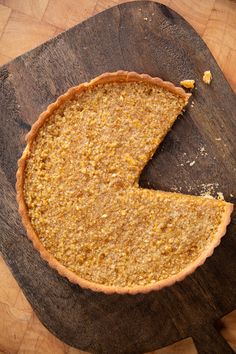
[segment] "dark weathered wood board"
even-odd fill
[[[235,96],[206,46],[189,24],[173,11],[164,6],[152,2],[140,1],[114,7],[80,24],[30,52],[14,60],[0,69],[0,105],[1,109],[0,156],[0,198],[1,218],[0,251],[39,318],[49,330],[67,343],[84,350],[96,353],[141,353],[156,349],[192,335],[200,353],[232,353],[231,349],[214,328],[215,321],[236,307],[236,249],[235,216],[220,246],[202,267],[182,282],[161,291],[137,296],[106,295],[82,289],[61,277],[41,259],[26,236],[19,219],[15,197],[15,182],[16,164],[25,144],[24,137],[41,111],[70,87],[91,79],[103,72],[121,69],[148,73],[153,76],[159,76],[176,84],[184,78],[196,78],[197,89],[193,92],[194,107],[189,106],[183,117],[178,120],[153,159],[144,170],[140,182],[141,186],[169,190],[177,188],[185,193],[199,194],[203,184],[212,184],[230,201],[236,201],[229,194],[236,195],[236,141],[236,103]],[[201,82],[202,72],[210,68],[214,78],[210,87]],[[193,167],[189,166],[189,161],[195,161]],[[204,146],[204,154],[199,152]]]

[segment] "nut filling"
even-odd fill
[[[82,278],[97,283],[111,286],[130,287],[154,283],[178,273],[200,256],[203,251],[212,241],[219,228],[227,204],[223,201],[173,193],[141,189],[138,185],[139,175],[186,104],[186,99],[163,88],[143,82],[104,83],[88,88],[65,103],[51,115],[40,129],[28,153],[24,179],[24,196],[32,226],[46,249],[62,264]]]

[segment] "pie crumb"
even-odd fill
[[[185,87],[186,88],[194,88],[195,82],[195,80],[184,80],[180,82],[181,86]]]
[[[209,85],[211,83],[212,79],[212,75],[210,71],[210,70],[206,71],[205,71],[203,75],[203,82]]]
[[[208,154],[206,151],[205,147],[203,146],[202,146],[197,150],[199,151],[201,156],[207,156]]]
[[[222,192],[217,192],[217,199],[222,200],[224,200],[224,196]]]

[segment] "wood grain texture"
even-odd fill
[[[112,23],[114,26],[115,30],[111,32],[107,39],[107,43],[104,43],[105,39],[103,40],[104,48],[100,49],[96,42],[94,50],[97,56],[97,62],[87,62],[87,49],[83,48],[82,53],[78,50],[82,43],[85,47],[91,45],[91,37],[95,36],[92,43],[100,38],[96,32],[89,27],[95,26],[95,20],[91,21],[90,26],[85,27],[88,40],[79,36],[78,31],[74,32],[80,39],[79,45],[69,40],[68,33],[65,37],[58,38],[52,46],[44,47],[38,52],[28,54],[27,61],[24,57],[9,65],[7,70],[1,71],[1,78],[3,83],[4,93],[4,97],[11,103],[9,110],[2,113],[2,118],[7,117],[6,123],[10,116],[13,121],[8,121],[11,127],[11,137],[7,129],[7,125],[3,129],[1,138],[3,142],[4,154],[1,166],[5,171],[5,176],[3,175],[1,181],[8,193],[4,197],[8,202],[8,208],[10,208],[5,215],[5,220],[8,220],[7,224],[11,225],[10,231],[6,224],[3,227],[5,234],[9,236],[7,242],[9,254],[17,253],[17,249],[16,245],[11,245],[20,225],[17,221],[17,214],[14,203],[14,176],[15,162],[24,144],[24,135],[29,127],[27,124],[31,124],[41,110],[52,100],[70,86],[96,75],[102,71],[104,65],[115,71],[118,63],[124,66],[121,68],[129,69],[133,66],[134,69],[149,72],[150,74],[163,76],[176,82],[176,84],[183,74],[188,75],[199,75],[204,67],[198,67],[196,72],[192,67],[184,67],[184,65],[189,65],[189,61],[183,55],[187,48],[182,49],[182,45],[179,50],[184,52],[178,57],[177,55],[177,61],[183,60],[178,73],[173,68],[172,77],[163,64],[158,74],[155,60],[158,54],[154,49],[149,47],[154,39],[156,46],[160,42],[160,38],[155,31],[153,21],[143,21],[139,27],[137,24],[141,19],[138,15],[136,27],[141,38],[138,38],[136,34],[132,33],[129,38],[133,38],[136,43],[140,43],[142,49],[148,49],[148,55],[152,54],[151,58],[145,59],[141,50],[138,53],[134,52],[140,58],[138,63],[134,60],[128,63],[124,58],[132,58],[132,51],[136,49],[133,43],[130,49],[124,42],[128,39],[125,31],[126,27],[131,28],[127,24],[127,13],[125,19],[125,30],[119,22],[125,13],[120,10],[113,14],[114,18]],[[231,186],[231,179],[229,173],[228,180],[224,181],[225,171],[216,171],[214,157],[221,159],[225,153],[225,158],[229,159],[228,163],[224,161],[221,162],[226,166],[226,172],[230,167],[230,162],[235,151],[232,145],[235,137],[231,136],[232,144],[231,148],[228,139],[220,141],[214,139],[222,136],[222,128],[225,135],[228,137],[228,119],[227,110],[221,102],[219,107],[211,112],[206,111],[203,104],[207,105],[210,94],[210,100],[215,99],[220,97],[225,101],[229,100],[225,92],[219,93],[221,82],[225,82],[223,77],[220,73],[220,76],[216,82],[214,74],[214,83],[212,84],[213,92],[209,93],[207,88],[200,81],[200,76],[199,77],[200,88],[195,93],[197,97],[194,97],[195,105],[190,110],[184,122],[179,121],[172,133],[171,140],[165,142],[162,153],[157,158],[155,166],[150,165],[151,170],[144,171],[142,183],[149,183],[153,187],[159,187],[157,180],[162,182],[162,188],[177,188],[181,187],[184,192],[198,193],[199,189],[203,183],[209,182],[213,184],[219,183],[218,190],[223,191],[226,197],[235,192]],[[173,304],[168,304],[164,294],[157,298],[153,297],[151,300],[156,311],[154,317],[157,321],[157,314],[161,307],[162,301],[164,304],[164,313],[167,314],[167,328],[170,332],[166,336],[156,347],[168,344],[166,339],[168,336],[169,344],[173,339],[170,340],[171,327],[175,325],[176,320],[178,325],[175,331],[175,339],[179,339],[191,335],[193,336],[202,353],[206,348],[201,348],[202,344],[205,340],[210,343],[219,341],[218,345],[226,354],[229,350],[224,341],[218,337],[216,332],[212,329],[208,331],[195,331],[199,328],[199,324],[203,324],[208,315],[210,323],[212,319],[211,309],[217,309],[214,315],[214,319],[233,309],[235,305],[234,291],[235,281],[233,277],[233,272],[235,272],[235,265],[232,261],[235,248],[232,237],[233,236],[229,236],[230,241],[223,241],[224,251],[217,250],[216,255],[212,256],[213,260],[208,260],[202,271],[198,270],[196,277],[190,280],[190,287],[187,281],[183,288],[175,287],[171,292],[167,291],[167,299],[175,299],[176,303],[181,300],[188,309],[183,312],[178,309],[177,317],[169,320],[172,315],[172,311],[177,309],[177,305]],[[60,352],[78,352],[74,349],[70,349],[59,341],[52,339],[48,339],[49,332],[42,330],[39,323],[35,324],[31,310],[29,318],[27,315],[27,303],[22,296],[18,294],[14,295],[14,290],[11,302],[9,306],[3,306],[2,313],[5,319],[9,317],[9,322],[2,327],[0,333],[8,333],[0,342],[0,350],[11,353],[15,352],[20,349],[22,353],[28,351],[29,353],[35,342],[39,343],[37,351],[42,354],[45,349],[43,342],[52,343],[55,351]],[[28,254],[21,256],[17,254],[16,260],[11,260],[11,266],[22,267],[22,263],[30,269],[29,265],[33,258],[31,254],[34,251],[28,249]],[[60,72],[59,76],[54,78],[53,74],[52,65],[46,58],[49,54],[58,59],[56,70],[60,71],[58,68],[62,65],[64,73]],[[163,176],[166,172],[170,173],[175,165],[174,173],[180,177],[174,179],[169,174],[169,186],[165,184],[164,178],[157,173],[158,168],[163,165],[164,169],[162,172]],[[215,266],[219,270],[220,278],[216,281],[213,275],[213,281],[210,289],[206,288],[205,282],[209,281],[208,275]],[[226,57],[222,62],[227,62],[226,69],[235,63],[234,48],[229,48]],[[213,118],[218,117],[217,110],[226,116],[223,120],[223,128],[220,124],[213,128]],[[186,313],[188,320],[194,317],[194,328],[187,334],[186,328],[189,324],[185,321],[181,321],[181,316],[186,317]],[[208,117],[209,121],[201,122],[195,114],[196,104],[200,105],[200,113]],[[191,58],[196,57],[193,62],[196,60],[201,63],[205,57],[200,53],[196,53],[197,49],[201,48],[201,45],[191,52]],[[175,15],[171,18],[169,17],[172,13],[162,14],[170,27],[177,22]],[[117,64],[114,58],[107,58],[113,45],[113,39],[116,39],[115,43],[117,46],[114,51],[118,59]],[[153,309],[148,302],[144,301],[144,305],[137,306],[138,314],[146,306],[147,313]],[[225,261],[225,251],[228,257],[226,264],[233,268],[227,274],[227,269],[222,270],[220,267],[220,261],[223,265]],[[189,158],[197,159],[199,166],[196,165],[194,169],[186,166]],[[198,150],[203,142],[208,154],[204,158],[198,154]],[[71,58],[73,58],[73,65],[67,67],[64,60],[66,51]],[[30,274],[18,274],[21,282],[30,282]],[[221,288],[219,297],[214,298],[214,294],[221,285],[221,280],[226,287],[223,292]],[[195,135],[193,140],[191,134],[187,140],[180,134],[183,129],[185,135],[187,130]],[[185,169],[184,176],[188,177],[184,183],[184,179],[180,182],[182,163]],[[206,176],[201,172],[207,168],[214,172],[212,176]],[[39,297],[36,310],[40,311],[40,307],[46,300]],[[192,298],[186,302],[185,295],[186,287],[190,291]],[[221,300],[228,291],[232,291],[231,299]],[[58,293],[55,290],[54,293],[49,295],[49,299],[54,299],[58,297]],[[101,315],[96,306],[96,301],[91,301],[96,313]],[[38,91],[37,78],[39,80],[41,87],[40,97],[38,97]],[[180,144],[181,141],[185,142],[185,146],[190,146],[181,151]],[[197,288],[197,295],[204,298],[194,301],[195,297],[194,292]],[[116,29],[118,27],[120,36],[118,42],[115,35]],[[145,316],[149,326],[151,325],[152,317]],[[169,168],[165,166],[165,161],[171,157]],[[85,301],[87,294],[83,292],[83,296],[79,296],[79,299]],[[216,44],[222,58],[221,43]],[[215,68],[215,64],[212,58],[210,58],[209,64]],[[186,129],[185,127],[190,115],[191,124]],[[103,303],[102,316],[108,310]],[[31,291],[30,287],[25,290],[31,298],[34,294],[29,294]],[[203,311],[203,307],[204,301],[210,304],[206,306],[206,312]],[[211,134],[213,139],[205,145],[205,142]],[[40,282],[34,281],[35,289],[40,286]],[[23,236],[22,246],[24,244],[27,249],[28,245]],[[145,30],[151,35],[144,40]],[[71,71],[75,69],[80,71],[76,74],[71,75]],[[148,347],[152,341],[151,335],[149,332],[150,339],[146,345]],[[18,289],[15,282],[9,288]],[[66,291],[66,297],[72,291],[69,287]],[[9,329],[14,328],[12,324],[17,324],[15,332]],[[50,281],[49,283],[51,287],[56,288],[57,281],[56,279],[54,287]],[[58,316],[55,306],[52,306],[52,310]],[[231,109],[235,102],[231,96]],[[199,300],[200,302],[200,309],[195,308]],[[186,9],[186,2],[183,2],[182,9]],[[159,48],[166,48],[162,41]],[[44,71],[42,75],[39,70],[42,66]],[[44,74],[47,82],[41,81]],[[51,279],[50,271],[46,276],[45,283],[48,276]],[[66,303],[65,298],[61,303],[64,307]],[[162,328],[157,325],[154,332]],[[204,95],[199,94],[200,89],[204,91]],[[185,158],[184,152],[191,153]],[[9,309],[13,309],[13,319]],[[140,336],[140,327],[137,333],[137,337]],[[10,113],[12,108],[14,112],[14,117]],[[143,14],[144,16],[152,14],[148,12]],[[48,85],[48,90],[44,88],[44,84]],[[144,334],[148,330],[144,325]],[[123,330],[119,327],[118,335]],[[235,72],[232,77],[235,83]],[[99,317],[95,322],[99,325]],[[208,352],[216,348],[208,348]],[[37,54],[40,62],[41,63],[37,63]],[[79,58],[74,54],[79,52]],[[29,81],[31,82],[31,86],[27,87]],[[232,118],[233,111],[228,116]],[[194,182],[195,176],[197,170],[197,178]],[[0,302],[5,303],[7,296],[6,294],[5,300]],[[101,20],[97,22],[101,27]],[[166,318],[162,320],[166,325]],[[167,38],[167,42],[170,37],[170,32]],[[68,40],[67,46],[63,43]],[[108,4],[103,0],[104,6]],[[15,91],[15,96],[10,94]],[[9,146],[9,141],[11,141],[12,146]],[[40,259],[38,265],[40,271]],[[229,274],[229,279],[223,279],[228,276]],[[105,23],[109,24],[107,18]],[[195,141],[200,142],[198,146]],[[180,155],[182,160],[178,161]],[[220,11],[218,6],[216,11]],[[212,44],[216,42],[212,39]],[[61,53],[64,58],[60,58]],[[149,60],[151,65],[149,70]],[[199,316],[195,316],[196,311]],[[215,73],[218,74],[218,68]],[[39,270],[39,279],[41,274]],[[177,128],[180,123],[181,127]],[[146,7],[142,10],[146,11]],[[164,31],[168,32],[164,27]],[[234,34],[230,37],[234,38]],[[125,53],[125,57],[121,56]],[[35,266],[37,269],[37,261]],[[12,341],[13,345],[9,345]],[[32,342],[32,345],[27,344]],[[227,34],[227,41],[229,37]],[[120,49],[123,50],[121,54]],[[25,98],[27,94],[27,101]],[[174,157],[171,156],[176,153]],[[77,308],[78,304],[74,306]],[[115,299],[111,305],[115,302]]]
[[[10,61],[11,58],[4,55],[0,54],[0,65],[2,65]]]
[[[8,7],[4,6],[0,4],[0,33],[3,32],[3,31],[8,20],[11,12],[11,9]]]
[[[25,14],[41,20],[46,9],[48,4],[48,0],[36,0],[38,1],[32,0],[1,0],[1,3],[7,7],[11,9],[16,10]]]
[[[160,0],[159,2],[169,6],[183,16],[197,30],[211,50],[221,68],[225,74],[232,87],[236,91],[235,75],[236,45],[235,47],[236,35],[235,17],[236,15],[236,5],[235,1],[229,0]],[[55,0],[0,0],[0,4],[4,6],[5,10],[0,6],[0,24],[1,22],[1,16],[5,16],[4,11],[10,12],[13,10],[30,16],[33,23],[36,20],[41,21],[43,26],[49,24],[66,30],[68,26],[73,25],[93,15],[110,7],[123,2],[122,0],[65,0],[61,1]],[[9,41],[8,47],[9,51],[7,55],[4,49],[4,56],[13,60],[14,56],[12,48],[17,40],[18,36],[21,37],[22,25],[12,16],[11,22],[15,25],[10,27],[14,35],[3,27],[0,36],[4,34],[5,38]],[[38,38],[37,31],[27,32],[28,49],[34,47],[39,43]],[[24,46],[20,45],[17,53],[21,54],[25,51]],[[3,55],[0,45],[0,57]],[[52,35],[48,34],[48,40]],[[30,21],[27,19],[26,24]],[[54,35],[58,34],[57,30]],[[223,40],[219,40],[224,36]],[[1,62],[4,63],[7,59]]]
[[[31,49],[33,47],[38,45],[42,43],[48,39],[54,36],[56,29],[55,27],[47,23],[44,23],[30,16],[17,11],[12,11],[3,33],[0,39],[1,54],[8,56],[13,57],[20,55],[21,53]],[[17,31],[17,36],[14,35]]]
[[[64,28],[66,29],[89,17],[93,12],[95,5],[94,0],[88,0],[81,2],[80,1],[79,5],[77,0],[69,0],[69,4],[67,0],[56,0],[52,1],[49,1],[47,8],[44,14],[43,20],[55,26]]]

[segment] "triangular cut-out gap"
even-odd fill
[[[214,154],[214,150],[210,143],[196,129],[194,125],[189,118],[182,117],[176,120],[171,129],[167,134],[162,142],[157,148],[152,157],[141,172],[139,179],[139,184],[141,188],[145,188],[173,192],[179,192],[191,195],[210,195],[216,198],[224,197],[225,199],[231,201],[234,195],[229,178],[223,176],[222,170],[218,168],[223,162],[217,162]],[[193,133],[199,137],[192,140],[190,136],[186,137],[186,126],[188,131],[196,131]],[[211,171],[207,174],[205,171]]]

